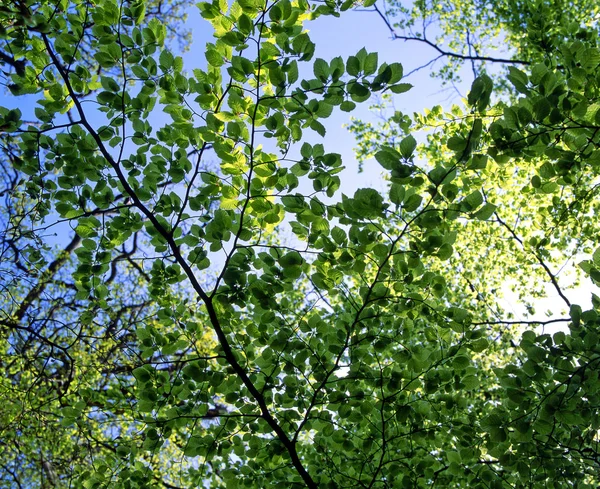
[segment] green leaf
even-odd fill
[[[165,51],[162,51],[159,57],[159,66],[165,71],[166,71],[172,68],[174,62],[174,58],[173,54],[169,51],[167,50],[163,50]]]
[[[462,204],[467,211],[472,211],[478,208],[483,204],[484,200],[482,195],[480,191],[476,190],[463,199]]]
[[[313,71],[316,78],[323,82],[327,81],[330,75],[330,69],[328,63],[324,60],[318,57],[313,64]]]
[[[375,51],[374,53],[370,53],[366,56],[363,67],[363,72],[365,76],[372,75],[377,71],[378,63],[378,55]]]
[[[403,66],[399,63],[395,62],[390,64],[389,67],[391,71],[391,76],[389,80],[390,85],[391,84],[395,84],[399,82],[402,78],[403,76]]]
[[[412,84],[406,83],[399,83],[389,87],[390,91],[391,91],[396,94],[399,94],[404,93],[410,90],[413,86]]]
[[[360,67],[360,63],[357,57],[353,56],[349,56],[346,62],[346,70],[349,75],[354,76],[358,76],[360,72],[361,68]]]
[[[397,206],[401,205],[404,199],[405,195],[405,191],[404,187],[398,184],[394,183],[390,187],[390,200]]]
[[[209,49],[205,52],[205,56],[208,62],[211,66],[218,67],[222,66],[224,64],[224,60],[223,57],[217,50],[213,49]]]
[[[142,24],[146,14],[146,2],[143,0],[133,0],[130,6],[132,15],[132,19],[133,19],[136,25]]]
[[[347,89],[350,94],[353,101],[358,102],[362,102],[366,100],[370,97],[371,93],[369,89],[364,85],[358,82],[348,83]]]
[[[457,153],[461,153],[464,152],[465,148],[466,148],[467,142],[463,137],[459,136],[452,136],[448,139],[447,144],[447,148]]]
[[[481,220],[487,220],[496,212],[497,206],[494,205],[489,203],[485,203],[485,204],[481,209],[476,212],[474,216],[478,219]]]
[[[400,152],[404,158],[409,159],[412,157],[417,144],[415,139],[411,134],[403,139],[400,143]]]
[[[286,254],[278,260],[283,268],[302,265],[304,262],[304,260],[300,254],[295,251],[293,251]]]
[[[313,153],[313,149],[311,145],[306,142],[302,144],[300,151],[302,157],[307,159],[311,158]]]
[[[319,122],[315,120],[311,122],[310,127],[312,129],[317,132],[317,133],[323,137],[325,137],[326,131],[325,127]]]
[[[519,92],[526,94],[529,92],[527,87],[528,83],[528,78],[526,74],[522,71],[518,69],[513,66],[508,67],[509,74],[507,77],[508,79]]]
[[[386,147],[380,151],[375,154],[375,158],[381,165],[384,169],[390,170],[396,166],[401,160],[402,156],[396,151],[392,148]]]
[[[461,379],[461,381],[466,391],[471,391],[475,390],[479,388],[480,384],[478,377],[475,375],[467,375]]]
[[[405,198],[404,206],[404,210],[408,212],[412,212],[418,209],[421,205],[423,199],[422,199],[421,195],[417,194],[413,194]]]
[[[482,74],[473,81],[471,88],[471,90],[468,95],[468,104],[472,106],[477,105],[478,110],[483,111],[489,103],[491,94],[493,89],[493,83],[491,78],[487,74]]]
[[[356,191],[354,195],[354,210],[363,217],[374,217],[380,215],[384,208],[382,196],[376,190],[369,188],[364,188]]]
[[[111,77],[101,76],[101,84],[104,89],[111,92],[117,92],[121,89],[120,88],[119,84],[112,78]]]
[[[535,115],[537,120],[541,122],[550,114],[552,107],[548,100],[546,98],[542,97],[535,102],[533,107]]]
[[[345,112],[349,112],[353,111],[356,107],[356,103],[355,103],[351,101],[345,101],[340,105],[340,109]]]

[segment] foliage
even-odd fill
[[[139,0],[125,1],[120,4],[113,3],[97,8],[90,2],[72,2],[64,1],[56,2],[25,0],[9,2],[2,8],[2,21],[0,25],[0,35],[4,39],[11,39],[5,50],[0,50],[0,60],[5,68],[3,75],[17,74],[20,78],[11,80],[7,77],[9,90],[16,95],[26,94],[34,90],[24,79],[31,81],[37,71],[45,69],[41,62],[43,58],[36,58],[32,53],[45,49],[39,41],[29,42],[30,30],[42,33],[54,29],[62,34],[55,40],[67,50],[75,46],[78,68],[87,72],[99,74],[104,72],[112,78],[121,79],[123,74],[117,66],[101,61],[104,57],[103,50],[98,48],[98,31],[103,29],[102,23],[106,22],[118,24],[121,35],[130,38],[132,23],[119,21],[123,15],[129,16],[139,21],[155,19],[165,26],[167,40],[172,43],[176,42],[181,49],[187,49],[191,39],[191,32],[184,26],[187,15],[186,10],[192,3],[188,0]],[[74,59],[67,56],[65,60],[69,68]],[[102,16],[102,21],[98,21],[97,16]],[[128,70],[127,65],[119,67]],[[59,10],[63,15],[56,15]]]
[[[460,81],[467,67],[476,75],[483,69],[496,72],[498,66],[527,66],[535,64],[554,54],[564,41],[574,36],[582,26],[592,31],[598,27],[599,8],[597,2],[586,0],[578,1],[576,5],[566,0],[541,0],[531,1],[509,0],[477,0],[470,2],[451,0],[434,1],[418,0],[408,6],[396,0],[386,0],[382,7],[375,4],[371,7],[384,20],[394,39],[408,42],[428,45],[435,56],[417,69],[438,65],[438,69],[432,73],[446,83],[453,84]],[[503,78],[498,78],[497,90],[506,86]]]
[[[350,196],[340,193],[341,156],[312,137],[327,135],[322,121],[338,109],[349,112],[373,94],[401,94],[410,89],[399,63],[387,63],[363,49],[347,59],[313,59],[315,47],[303,25],[309,19],[350,9],[354,3],[310,4],[304,0],[208,2],[197,5],[214,30],[215,41],[206,46],[207,68],[185,72],[182,58],[165,46],[167,26],[157,18],[144,18],[144,3],[66,2],[16,3],[27,14],[18,18],[14,8],[0,10],[13,94],[26,94],[37,102],[34,122],[19,109],[0,108],[3,143],[3,259],[12,265],[2,279],[1,362],[7,374],[0,382],[1,487],[145,488],[156,487],[476,487],[596,487],[599,462],[599,298],[587,312],[567,299],[557,271],[570,256],[597,247],[598,131],[599,52],[594,31],[569,25],[551,40],[557,49],[540,51],[526,72],[510,66],[503,100],[494,100],[492,77],[478,75],[465,102],[448,113],[437,107],[411,118],[397,112],[375,136],[373,126],[355,124],[362,158],[373,155],[390,183],[386,193],[363,187]],[[549,282],[568,309],[569,335],[516,331],[498,299],[506,282],[533,298],[541,296]],[[600,282],[599,250],[580,266],[596,285]],[[65,243],[47,237],[55,228],[70,236]],[[431,130],[422,144],[420,130]],[[160,108],[169,121],[155,117]]]

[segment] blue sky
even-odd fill
[[[432,59],[436,53],[430,48],[418,42],[410,43],[392,40],[389,31],[380,17],[374,12],[363,11],[345,11],[338,19],[327,15],[305,25],[316,47],[315,58],[322,58],[328,61],[335,57],[340,56],[345,59],[350,55],[354,55],[362,48],[379,54],[379,63],[401,62],[406,73]],[[381,177],[381,167],[375,161],[367,162],[362,173],[358,174],[358,165],[354,157],[355,138],[343,125],[349,122],[351,117],[367,120],[374,120],[375,116],[369,109],[370,102],[363,102],[351,114],[336,110],[329,118],[321,121],[327,129],[326,137],[322,138],[311,131],[305,131],[310,143],[324,143],[327,152],[341,153],[346,170],[341,174],[343,192],[349,194],[359,187],[373,187],[381,190],[386,186]],[[454,89],[441,90],[440,80],[430,78],[430,69],[425,68],[404,80],[414,86],[409,92],[395,96],[394,104],[397,109],[409,115],[438,104],[445,106],[458,102],[460,97]],[[207,42],[213,42],[212,27],[198,15],[194,8],[189,11],[188,24],[192,27],[193,43],[190,50],[184,56],[184,65],[188,71],[196,67],[205,67],[204,48]],[[312,77],[312,63],[305,63],[306,77]],[[458,88],[466,95],[471,79]]]

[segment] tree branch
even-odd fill
[[[563,293],[556,279],[556,275],[552,272],[546,264],[540,257],[537,253],[534,252],[533,255],[536,259],[536,260],[545,271],[550,278],[551,282],[558,294],[570,309],[571,304],[567,297]],[[497,212],[495,212],[494,215],[499,223],[506,229],[507,229],[513,238],[524,248],[524,243],[510,226],[500,218]]]
[[[76,233],[72,240],[58,256],[48,267],[42,274],[38,282],[29,292],[18,308],[14,315],[17,322],[20,322],[26,314],[27,310],[35,300],[39,298],[51,279],[64,264],[67,260],[72,252],[78,247],[81,242],[81,237]]]
[[[441,56],[473,61],[489,62],[505,64],[510,64],[531,65],[529,61],[514,59],[501,58],[476,55],[466,55],[442,49],[439,45],[431,41],[425,36],[421,37],[401,35],[396,32],[393,26],[385,14],[375,5],[372,11],[376,12],[384,22],[392,35],[393,40],[416,41],[427,45],[437,51]]]
[[[15,58],[7,54],[0,50],[0,62],[7,64],[13,67],[15,71],[18,76],[23,76],[25,73],[25,68],[26,64],[25,60],[15,60]]]
[[[295,468],[304,481],[307,487],[311,489],[317,489],[318,486],[304,467],[296,449],[295,442],[290,439],[269,410],[265,398],[252,382],[244,369],[238,361],[223,329],[212,300],[204,290],[194,273],[190,265],[183,256],[179,247],[172,235],[160,222],[151,210],[146,207],[130,184],[119,165],[108,150],[97,132],[88,120],[85,112],[76,94],[71,85],[68,73],[54,52],[46,34],[41,35],[49,55],[64,82],[84,126],[96,143],[100,152],[116,174],[125,191],[131,198],[135,205],[146,217],[165,241],[170,249],[175,260],[183,270],[200,300],[204,303],[211,323],[228,362],[257,403],[264,419],[285,447]]]

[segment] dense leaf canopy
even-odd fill
[[[216,0],[196,6],[214,30],[214,41],[206,45],[204,68],[186,67],[179,51],[188,41],[181,18],[190,6],[181,1],[19,0],[0,7],[0,57],[6,89],[5,107],[0,107],[1,179],[0,377],[0,488],[402,488],[596,488],[600,471],[600,300],[593,294],[591,310],[569,297],[568,286],[574,279],[600,286],[599,210],[600,132],[600,52],[595,2],[536,1],[416,2],[409,10],[395,1],[385,4],[296,0]],[[399,40],[427,44],[447,62],[437,74],[452,84],[466,64],[474,78],[468,96],[450,108],[429,107],[411,116],[391,109],[387,102],[412,89],[401,65],[363,49],[348,58],[317,59],[305,22],[325,16],[334,31],[338,17],[354,7],[375,12]],[[350,122],[363,168],[384,173],[386,192],[366,187],[344,194],[343,161],[323,122],[335,111],[350,112],[374,95],[386,119],[379,125],[360,120]],[[502,297],[508,290],[532,315],[537,300],[551,293],[557,298],[554,319],[525,319],[507,309]],[[495,38],[508,47],[498,54],[484,51]],[[552,322],[563,326],[552,335],[543,332]]]

